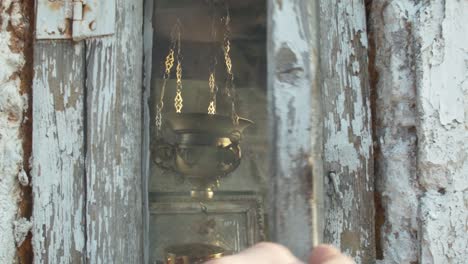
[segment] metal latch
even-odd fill
[[[115,0],[37,0],[36,19],[36,39],[72,39],[76,41],[82,40],[88,38],[114,34],[115,30]]]

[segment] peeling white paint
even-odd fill
[[[270,161],[269,207],[270,215],[270,223],[272,239],[289,247],[293,253],[302,259],[307,259],[309,249],[307,245],[312,245],[313,229],[311,212],[316,204],[312,202],[312,163],[317,166],[322,166],[317,160],[317,156],[311,156],[313,145],[316,141],[311,139],[311,135],[317,135],[317,128],[312,131],[312,108],[319,109],[318,105],[311,107],[313,89],[317,93],[316,83],[318,67],[316,54],[317,44],[312,41],[315,37],[317,24],[315,19],[316,7],[312,4],[301,1],[268,1],[269,17],[268,26],[270,30],[268,36],[268,98],[271,154]]]
[[[427,2],[420,10],[416,22],[415,40],[421,45],[420,56],[416,73],[419,111],[420,117],[418,126],[418,165],[419,183],[425,191],[420,201],[421,207],[420,216],[422,220],[421,227],[421,263],[465,263],[468,255],[468,205],[467,201],[468,191],[468,131],[466,127],[467,119],[464,111],[468,102],[465,97],[466,91],[464,84],[468,77],[468,54],[466,50],[468,39],[468,1],[447,1]]]
[[[376,44],[376,71],[381,75],[377,87],[378,123],[377,140],[381,149],[377,185],[386,214],[384,228],[378,231],[383,235],[382,246],[384,258],[380,263],[464,263],[468,254],[467,220],[468,216],[468,52],[468,1],[449,1],[374,0],[371,15]],[[66,85],[73,81],[73,76],[65,76],[63,81],[56,83],[51,82],[64,76],[56,64],[47,62],[50,54],[39,54],[38,58],[44,61],[36,70],[37,76],[35,88],[35,104],[42,105],[35,113],[35,156],[32,173],[35,196],[35,223],[16,218],[20,184],[28,185],[28,179],[23,169],[21,141],[19,133],[27,103],[19,91],[20,80],[14,75],[24,64],[23,54],[11,52],[11,33],[6,30],[8,23],[17,28],[24,24],[19,6],[13,0],[2,0],[0,32],[0,175],[0,263],[12,263],[15,255],[15,246],[20,244],[33,224],[36,263],[52,262],[69,263],[75,255],[81,258],[86,244],[91,262],[106,262],[121,251],[131,248],[122,237],[114,241],[100,238],[115,228],[108,219],[133,217],[108,205],[102,206],[103,198],[96,192],[101,191],[126,204],[136,200],[131,181],[139,172],[127,168],[122,159],[137,152],[134,147],[125,145],[137,131],[130,131],[127,137],[114,133],[113,111],[122,106],[122,123],[130,123],[132,105],[116,105],[121,95],[116,89],[115,48],[121,49],[125,69],[139,73],[132,61],[139,56],[128,43],[137,43],[140,21],[129,22],[127,30],[120,34],[122,42],[106,39],[101,41],[102,49],[112,53],[107,59],[98,56],[88,58],[91,65],[110,65],[100,77],[96,67],[89,76],[92,83],[98,83],[106,89],[89,92],[97,107],[91,114],[96,118],[96,129],[88,135],[98,141],[113,141],[121,149],[113,150],[116,145],[105,144],[98,150],[105,154],[100,161],[89,161],[90,176],[89,187],[98,191],[89,193],[87,204],[89,211],[88,218],[92,220],[95,212],[99,213],[99,220],[87,226],[90,239],[86,243],[83,219],[84,197],[70,178],[77,177],[77,182],[81,182],[79,167],[83,168],[81,121],[84,99],[73,99],[79,91],[78,86]],[[345,171],[337,171],[331,183],[330,195],[341,208],[327,214],[327,230],[332,241],[340,247],[347,230],[359,232],[358,240],[362,247],[372,246],[373,233],[364,227],[356,227],[352,221],[363,199],[345,177],[364,169],[369,177],[369,172],[359,160],[372,158],[368,103],[361,94],[353,95],[353,113],[346,113],[350,96],[339,94],[334,100],[337,116],[331,113],[325,116],[326,136],[329,144],[325,145],[325,160],[337,161]],[[304,19],[290,19],[303,11],[294,1],[277,1],[281,7],[273,10],[278,31],[273,32],[276,53],[283,47],[292,51],[297,61],[280,69],[293,71],[299,77],[292,83],[276,80],[273,98],[294,103],[294,109],[305,109],[289,118],[290,108],[287,103],[279,103],[276,110],[281,113],[279,122],[293,122],[295,128],[277,136],[284,179],[294,179],[293,168],[303,165],[290,157],[302,146],[310,146],[310,139],[300,135],[309,129],[310,108],[306,106],[310,101],[309,81],[313,79],[308,59],[302,56],[309,53],[310,45]],[[328,30],[327,43],[334,34],[342,38],[335,57],[326,58],[330,61],[327,69],[338,81],[324,84],[323,94],[330,97],[334,88],[346,86],[356,91],[365,84],[359,75],[367,67],[356,60],[356,42],[363,48],[368,47],[363,3],[350,1],[337,4],[341,17]],[[365,262],[364,249],[345,249],[358,263]],[[54,88],[66,107],[61,109],[49,90]],[[69,55],[82,56],[82,45],[74,45]],[[132,9],[132,3],[119,3],[119,11]],[[103,175],[110,178],[101,185],[97,183]],[[72,65],[72,73],[80,72],[81,66]],[[366,184],[362,190],[371,191],[373,186]],[[288,133],[293,133],[294,141],[290,142]],[[43,67],[51,71],[46,74]]]
[[[354,258],[357,263],[368,263],[374,259],[373,196],[373,145],[371,132],[369,92],[369,83],[367,77],[367,50],[368,44],[364,3],[360,1],[344,1],[332,2],[324,0],[320,2],[320,45],[322,88],[322,103],[324,107],[324,153],[325,173],[331,177],[326,185],[328,196],[325,200],[325,242],[332,243]]]
[[[21,218],[17,220],[16,219],[13,223],[14,227],[14,232],[15,242],[17,246],[19,246],[23,243],[27,236],[33,225],[31,221],[29,221],[25,218]]]
[[[20,169],[20,172],[18,174],[18,179],[19,183],[23,186],[28,186],[29,184],[29,180],[27,175],[24,169]]]
[[[35,72],[33,80],[33,144],[32,182],[34,198],[32,240],[35,263],[71,263],[81,260],[81,255],[85,242],[83,216],[84,190],[83,186],[84,176],[84,156],[83,115],[84,91],[81,82],[83,78],[83,53],[79,54],[75,57],[75,49],[67,43],[56,43],[48,42],[43,44],[36,43],[34,54]]]
[[[468,191],[462,191],[448,192],[444,194],[432,190],[425,193],[421,200],[421,229],[422,233],[421,240],[421,263],[454,263],[461,264],[466,263],[466,258],[468,255],[467,223],[468,219],[468,212],[467,208],[468,202]]]
[[[14,222],[17,217],[20,194],[18,180],[17,176],[23,166],[23,155],[22,142],[20,136],[20,131],[23,120],[23,114],[27,107],[27,102],[20,92],[20,80],[18,74],[25,62],[24,55],[13,50],[13,34],[7,30],[7,26],[19,27],[24,26],[24,22],[21,11],[18,4],[11,0],[2,0],[0,3],[0,117],[0,263],[13,263],[16,253]]]
[[[93,263],[110,263],[118,259],[125,263],[141,263],[143,259],[143,226],[141,160],[142,148],[142,92],[143,46],[142,42],[143,32],[143,2],[116,1],[117,12],[116,31],[114,36],[87,40],[86,45],[87,74],[86,87],[87,95],[86,104],[87,118],[86,139],[87,152],[86,161],[86,187],[87,191],[86,202],[86,257]]]
[[[379,263],[465,263],[468,255],[468,200],[468,143],[467,116],[468,102],[466,83],[468,76],[468,54],[466,46],[468,39],[468,1],[408,1],[373,0],[370,23],[375,47],[375,69],[378,74],[376,108],[376,134],[378,138],[380,153],[377,160],[377,190],[381,192],[383,209],[385,213],[385,222],[381,229],[383,258]]]

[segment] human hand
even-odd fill
[[[285,247],[278,244],[264,242],[256,245],[237,254],[210,261],[204,264],[303,264],[303,262],[298,259]],[[331,246],[327,245],[320,245],[313,249],[309,259],[309,264],[353,264],[354,262],[349,258],[339,252],[338,250]]]

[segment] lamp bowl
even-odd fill
[[[254,123],[248,119],[240,118],[236,126],[230,117],[219,115],[211,115],[203,113],[172,113],[166,115],[164,121],[166,126],[170,131],[169,135],[166,135],[157,147],[156,158],[159,162],[161,167],[169,168],[185,176],[193,187],[192,194],[199,196],[201,192],[207,192],[206,197],[212,196],[212,188],[217,185],[218,179],[234,171],[239,165],[242,157],[241,152],[240,142],[242,135],[244,129]]]

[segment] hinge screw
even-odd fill
[[[92,31],[96,30],[97,26],[96,23],[97,22],[93,20],[93,21],[90,22],[89,27]]]

